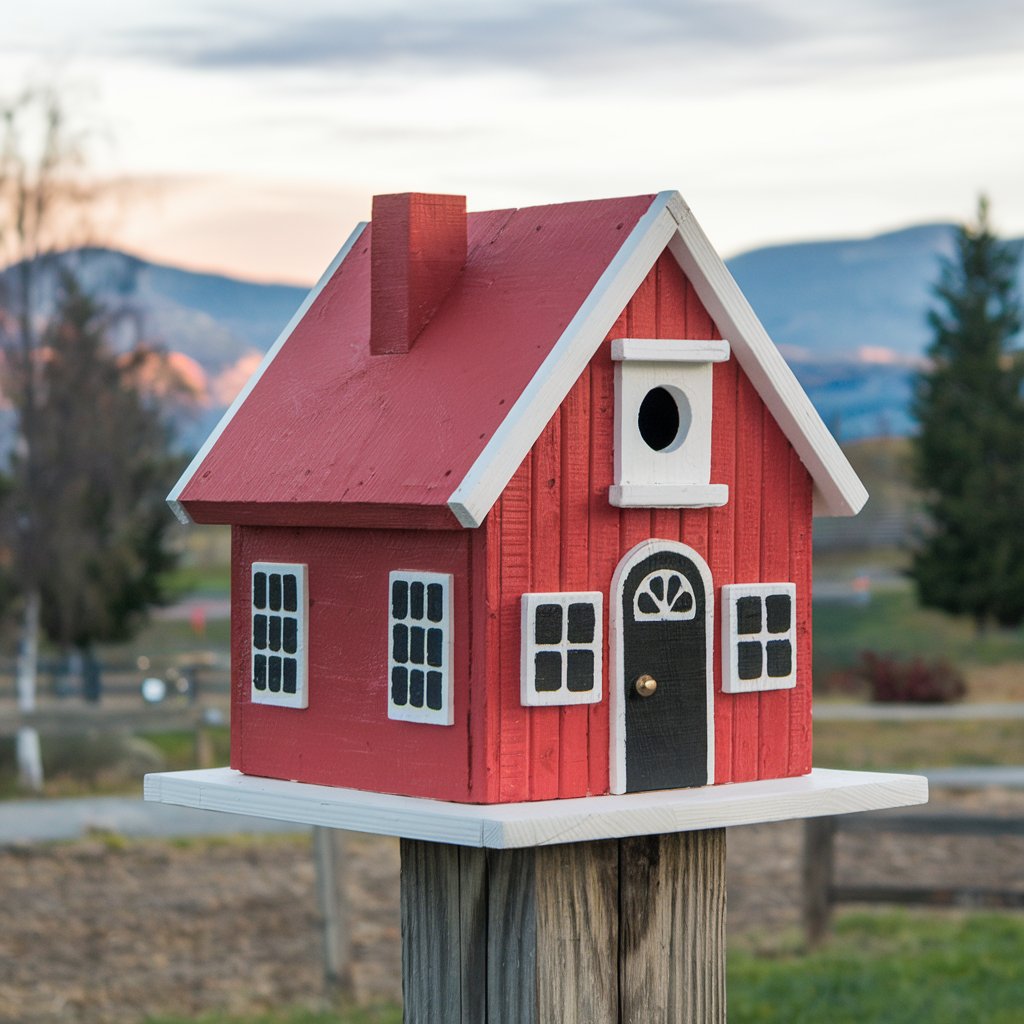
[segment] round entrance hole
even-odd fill
[[[690,427],[691,413],[689,403],[684,393],[676,388],[658,386],[648,391],[640,405],[638,416],[638,429],[643,440],[654,451],[663,452],[675,450],[683,443]]]

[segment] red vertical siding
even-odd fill
[[[233,531],[232,626],[233,766],[249,774],[408,795],[463,801],[470,800],[470,691],[465,682],[470,676],[470,536],[467,532],[259,527],[236,527]],[[453,574],[453,725],[445,727],[390,720],[387,716],[388,688],[388,575],[396,568]],[[306,711],[251,703],[248,699],[251,646],[250,569],[254,560],[308,564],[309,622],[308,663],[309,704]]]
[[[755,582],[761,579],[762,475],[762,441],[763,405],[745,374],[739,372],[736,396],[736,438],[735,442],[736,470],[735,495],[729,498],[735,505],[734,535],[735,547],[734,573],[738,582]],[[758,778],[759,710],[759,693],[729,694],[733,708],[733,782],[749,781]],[[718,580],[718,586],[727,581]]]
[[[812,766],[812,720],[811,715],[812,693],[812,534],[813,484],[807,471],[794,451],[790,450],[790,579],[796,584],[797,616],[797,685],[790,693],[790,741],[788,775],[808,774]]]
[[[791,503],[789,445],[775,421],[767,413],[763,418],[763,444],[761,562],[761,579],[767,582],[789,581],[790,555],[790,533],[789,520]],[[762,692],[759,697],[759,751],[758,778],[780,777],[788,774],[789,752],[789,709],[792,695],[788,689]]]
[[[500,641],[502,655],[499,664],[500,730],[497,742],[499,753],[499,798],[503,803],[530,799],[530,741],[531,709],[523,708],[520,699],[520,684],[521,594],[529,591],[531,584],[531,526],[532,458],[528,455],[501,496],[501,542]]]
[[[497,748],[488,738],[500,735],[500,695],[498,689],[501,633],[499,612],[501,569],[500,552],[500,502],[491,512],[483,526],[471,532],[470,565],[471,579],[469,676],[470,716],[470,800],[480,803],[498,802],[499,797],[499,765]]]
[[[581,413],[589,418],[590,447],[589,517],[588,524],[588,590],[599,590],[605,595],[604,666],[604,697],[602,703],[588,706],[588,724],[589,792],[598,794],[607,792],[609,784],[609,744],[608,685],[610,657],[608,622],[609,587],[616,566],[620,558],[619,513],[607,500],[613,481],[614,368],[611,358],[610,345],[606,340],[590,363],[591,405]],[[624,312],[610,332],[611,337],[620,337],[626,332],[627,320]]]
[[[725,506],[709,510],[708,559],[716,591],[716,655],[713,660],[716,699],[715,716],[715,782],[722,783],[733,782],[733,733],[735,704],[723,693],[722,660],[720,648],[722,605],[720,597],[722,583],[735,580],[735,510],[736,506],[735,411],[738,382],[738,367],[734,359],[716,365],[713,370],[712,455],[711,469],[712,481],[728,485],[730,498]]]
[[[647,277],[496,505],[485,528],[486,565],[500,564],[500,579],[488,581],[486,621],[498,621],[500,659],[488,650],[489,680],[498,699],[485,718],[500,769],[499,800],[577,796],[608,791],[608,713],[609,661],[607,618],[611,577],[620,559],[634,544],[652,537],[682,542],[697,550],[709,564],[715,586],[716,626],[714,633],[715,782],[726,782],[804,773],[810,768],[810,480],[804,469],[734,358],[713,368],[712,481],[729,485],[729,504],[717,509],[672,510],[614,509],[607,499],[612,480],[614,393],[610,340],[615,337],[718,338],[717,328],[671,256],[665,254]],[[524,591],[599,590],[605,595],[605,697],[599,706],[522,709],[519,698],[520,596]],[[721,693],[720,587],[728,582],[796,582],[799,628],[797,633],[798,684],[795,690],[733,695]]]
[[[585,527],[589,517],[590,457],[590,421],[591,379],[589,369],[580,378],[563,404],[561,412],[561,508],[559,558],[559,591],[585,591],[591,589],[589,578],[589,530]],[[590,790],[588,758],[590,708],[586,706],[566,706],[559,711],[559,797],[585,796]]]
[[[531,501],[530,591],[539,593],[560,591],[561,519],[561,416],[557,413],[549,422],[531,451]],[[535,800],[554,799],[559,796],[560,730],[560,709],[556,707],[538,707],[530,709],[530,798]],[[517,623],[521,623],[521,615],[517,614]]]
[[[645,338],[657,337],[657,264],[638,289],[626,310],[626,328],[628,337]],[[642,508],[619,509],[620,529],[620,556],[639,543],[653,536],[653,511]],[[607,491],[603,498],[607,502]]]
[[[243,527],[231,526],[231,607],[230,630],[231,670],[231,721],[233,725],[230,732],[230,768],[243,771],[245,730],[236,725],[244,720],[245,708],[248,703],[250,681],[249,676],[251,610],[248,605],[250,589],[250,578],[251,564],[243,562]]]

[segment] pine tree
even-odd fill
[[[23,465],[15,458],[14,498],[30,498],[35,510],[36,564],[40,565],[41,621],[45,633],[62,651],[78,650],[89,666],[93,643],[125,639],[142,623],[147,607],[162,602],[161,575],[174,562],[164,540],[170,522],[162,496],[177,467],[169,448],[169,434],[154,401],[147,397],[138,378],[150,353],[143,351],[119,357],[106,345],[104,311],[81,289],[72,274],[63,273],[58,307],[43,335],[42,364],[38,376],[38,406],[31,496],[27,495]]]
[[[1017,286],[1019,250],[992,233],[987,200],[980,198],[976,222],[957,229],[955,255],[944,260],[934,294],[938,302],[927,317],[934,337],[928,352],[930,367],[916,379],[913,409],[920,428],[915,443],[915,473],[925,498],[928,527],[910,568],[921,604],[973,617],[979,632],[990,624],[1019,625],[1024,619],[1024,356],[1012,345],[1024,322]]]

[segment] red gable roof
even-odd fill
[[[468,258],[450,293],[407,354],[373,356],[370,351],[370,252],[372,224],[359,236],[238,406],[233,409],[183,479],[184,487],[173,495],[196,522],[239,522],[288,525],[386,525],[400,511],[406,524],[412,511],[423,525],[457,527],[448,500],[595,286],[655,197],[637,197],[468,214]]]
[[[460,255],[423,249],[409,225],[389,232],[381,265],[412,273],[390,291],[435,311],[420,334],[407,316],[399,325],[406,335],[400,354],[371,355],[371,228],[358,227],[170,495],[171,506],[186,521],[290,525],[411,526],[454,527],[479,525],[660,254],[670,250],[733,353],[814,479],[816,513],[854,515],[868,498],[863,486],[678,192],[648,196],[469,214],[467,262],[444,297]],[[459,204],[420,196],[415,203],[445,223]],[[381,337],[382,351],[393,350],[392,323]]]

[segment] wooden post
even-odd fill
[[[316,873],[316,884],[318,907],[323,925],[325,987],[331,996],[350,997],[352,992],[349,916],[344,887],[344,871],[345,863],[344,848],[345,832],[333,828],[314,826],[312,830],[313,851]]]
[[[832,912],[831,894],[834,865],[834,841],[836,821],[833,816],[807,818],[804,824],[802,913],[806,942],[809,948],[815,948],[825,939],[829,930]]]
[[[725,1024],[725,832],[712,830],[522,849],[486,850],[403,839],[401,888],[405,1024],[647,1024],[658,1019],[686,1024]]]

